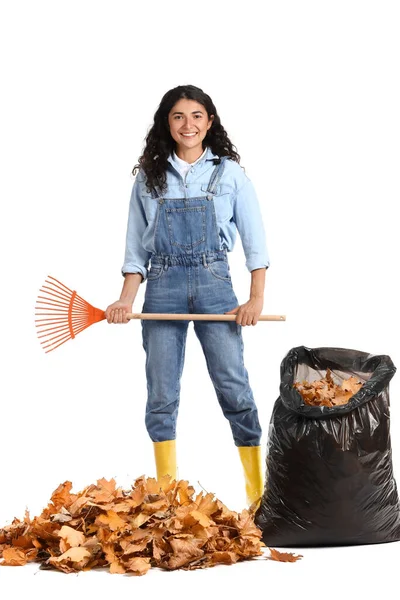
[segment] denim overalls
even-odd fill
[[[152,190],[152,197],[158,200],[154,242],[156,251],[151,257],[151,265],[148,276],[142,313],[224,313],[239,305],[232,286],[226,250],[220,249],[213,197],[224,168],[226,157],[221,157],[220,162],[214,167],[205,196],[166,199]],[[259,446],[261,437],[258,415],[243,358],[243,344],[241,326],[232,321],[194,321],[194,329],[203,349],[209,373],[220,405],[225,416],[229,421],[236,446]],[[189,321],[169,320],[142,320],[143,347],[146,353],[146,373],[148,393],[145,421],[147,430],[152,441],[157,442],[175,439],[180,393],[180,382],[184,361],[186,339]]]

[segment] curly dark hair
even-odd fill
[[[240,155],[234,150],[235,146],[231,143],[225,130],[222,125],[215,106],[210,97],[199,88],[192,85],[182,85],[169,90],[164,95],[157,110],[154,115],[154,123],[145,137],[145,146],[142,155],[138,158],[139,162],[134,167],[132,171],[133,176],[141,167],[146,177],[147,192],[158,185],[163,194],[166,190],[166,171],[168,164],[167,158],[177,145],[169,132],[168,116],[174,105],[181,99],[195,100],[205,108],[208,116],[215,115],[212,124],[203,141],[203,151],[206,146],[210,147],[211,151],[221,157],[226,156],[240,164]]]

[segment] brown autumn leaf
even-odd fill
[[[64,525],[58,532],[59,537],[62,538],[63,545],[61,548],[61,541],[60,544],[60,549],[64,552],[70,548],[80,546],[85,543],[86,539],[83,533],[72,528]]]
[[[127,571],[131,572],[135,575],[144,575],[149,570],[151,566],[150,562],[150,558],[144,557],[133,557],[126,561],[124,561],[124,565]]]
[[[73,562],[79,563],[86,558],[90,556],[90,552],[86,548],[80,547],[73,547],[70,548],[58,557],[54,557],[50,560],[53,560],[59,562],[66,560]]]
[[[119,516],[115,511],[111,510],[107,510],[107,513],[100,515],[97,519],[98,522],[103,525],[107,525],[111,531],[114,531],[126,527],[126,522],[121,518]]]
[[[259,529],[255,524],[247,509],[244,509],[240,514],[237,523],[237,527],[242,537],[247,536],[254,536],[259,537]]]
[[[48,564],[52,565],[57,566],[57,568],[67,573],[78,571],[83,569],[87,564],[92,554],[86,548],[80,547],[74,547],[69,549],[58,557],[50,557],[48,560]]]
[[[71,515],[66,514],[62,513],[55,513],[50,516],[50,520],[56,522],[60,523],[64,523],[69,522],[73,520]]]
[[[212,558],[211,559],[213,564],[232,564],[236,563],[239,559],[239,557],[235,552],[229,551],[219,552],[217,551],[212,554]]]
[[[77,497],[70,505],[68,510],[70,514],[74,516],[79,513],[83,506],[85,506],[90,500],[91,499],[85,496],[79,496],[81,497]]]
[[[5,566],[20,566],[25,565],[28,561],[25,552],[20,549],[11,547],[3,550],[2,555],[4,560],[1,564]]]
[[[131,526],[134,528],[138,528],[145,524],[145,523],[151,519],[151,515],[146,514],[143,512],[138,512],[131,522]]]
[[[51,497],[51,501],[56,508],[60,508],[64,505],[66,509],[75,499],[75,495],[71,495],[70,490],[71,492],[72,486],[72,482],[68,481],[63,482],[65,483],[59,485],[53,493]]]
[[[332,404],[336,406],[339,405],[343,405],[348,403],[350,399],[354,394],[350,391],[349,392],[345,392],[341,390],[338,390],[335,397],[332,400]]]
[[[32,544],[32,539],[27,535],[22,535],[13,539],[13,545],[14,547],[25,548],[32,548],[33,542]]]
[[[110,567],[109,572],[112,574],[124,574],[127,572],[126,571],[124,567],[118,560],[113,560],[115,561],[110,562]]]
[[[302,555],[295,555],[292,553],[287,553],[278,551],[272,548],[269,548],[270,554],[270,556],[266,556],[267,560],[272,560],[282,562],[295,562],[299,560],[304,556]]]
[[[114,494],[116,491],[116,482],[112,477],[112,479],[108,481],[104,478],[102,478],[97,480],[97,486],[101,488],[101,487],[108,491],[110,494]]]
[[[181,505],[185,505],[187,503],[191,502],[191,497],[195,491],[193,487],[189,486],[189,482],[182,480],[178,483],[177,489],[179,496],[179,500]]]
[[[352,376],[348,379],[342,382],[342,386],[343,390],[352,392],[352,394],[355,394],[360,388],[362,384],[358,381],[356,377]]]
[[[121,541],[120,544],[123,550],[123,556],[127,556],[130,554],[140,552],[146,549],[146,548],[148,544],[151,540],[150,536],[147,536],[147,537],[140,541],[136,542],[129,542]]]
[[[201,491],[196,498],[195,502],[198,506],[198,511],[210,516],[218,510],[217,500],[214,498],[214,494],[208,493],[204,496]]]
[[[165,568],[175,569],[198,559],[204,555],[204,551],[199,547],[200,543],[193,537],[192,539],[182,539],[178,538],[170,540],[170,544],[173,550],[173,553],[165,564]]]
[[[192,510],[189,514],[190,516],[204,528],[209,527],[213,522],[208,516],[199,510]]]

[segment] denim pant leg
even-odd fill
[[[148,433],[153,442],[157,442],[175,439],[176,435],[176,424],[179,405],[180,383],[184,361],[188,322],[182,321],[142,320],[142,334],[143,344],[146,354],[146,372],[148,395],[146,407],[145,422]]]
[[[262,433],[258,417],[258,413],[249,382],[248,373],[243,362],[243,343],[241,327],[234,322],[208,321],[194,321],[194,328],[197,336],[200,341],[206,360],[208,371],[215,389],[218,400],[224,415],[229,421],[234,440],[236,446],[259,446]]]

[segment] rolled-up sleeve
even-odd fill
[[[257,196],[252,182],[246,175],[246,181],[238,190],[233,203],[233,215],[236,226],[238,230],[246,259],[246,266],[249,271],[263,267],[268,268],[270,263],[266,242],[266,236],[261,212]]]
[[[147,221],[142,201],[140,195],[140,184],[137,176],[133,185],[129,206],[128,222],[127,227],[125,251],[125,257],[122,269],[122,275],[129,273],[141,273],[143,277],[143,282],[147,277],[147,269],[150,261],[151,253],[147,251],[143,248],[142,241],[143,234],[147,226]]]

